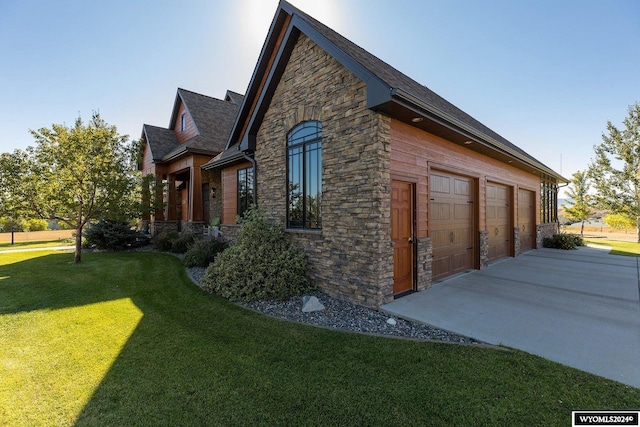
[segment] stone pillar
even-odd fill
[[[480,269],[486,268],[489,264],[489,232],[486,230],[481,230],[479,234],[479,245],[480,243],[479,252],[479,265]]]
[[[518,227],[514,227],[514,256],[516,257],[520,255],[520,228]]]
[[[421,291],[430,287],[432,283],[432,266],[433,258],[432,237],[417,238],[417,269],[416,267],[417,274],[416,287],[417,291]]]

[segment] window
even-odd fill
[[[181,116],[181,131],[184,132],[186,128],[186,113],[183,113]]]
[[[556,184],[548,180],[543,180],[541,184],[541,217],[542,223],[550,223],[557,222],[558,219],[557,214],[557,195],[558,189]]]
[[[252,167],[237,170],[237,215],[242,216],[245,212],[253,204],[254,188],[254,169]]]
[[[287,195],[287,224],[289,228],[322,229],[321,213],[322,191],[322,124],[317,121],[307,121],[299,124],[290,131],[287,137],[288,190]]]

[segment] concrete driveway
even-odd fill
[[[608,255],[608,250],[584,247],[576,251],[541,249],[500,261],[483,270],[469,272],[434,285],[428,290],[403,297],[381,307],[383,311],[395,316],[420,322],[492,344],[498,344],[522,350],[573,367],[640,388],[640,289],[639,258]]]

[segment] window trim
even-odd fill
[[[181,132],[184,132],[186,129],[186,113],[182,113],[181,118]]]
[[[254,203],[253,194],[255,183],[255,171],[253,166],[249,166],[237,169],[236,174],[236,215],[241,217]],[[241,196],[240,191],[241,185],[241,181],[240,177],[241,173],[244,173],[244,182],[246,190],[245,199],[245,203],[241,203]],[[241,211],[241,206],[244,206],[244,210]],[[246,179],[251,175],[251,180]],[[249,181],[251,185],[249,188]]]
[[[290,231],[322,232],[322,219],[322,144],[323,140],[322,127],[322,122],[313,120],[300,122],[287,133],[286,142],[286,227]],[[312,151],[316,151],[319,158],[319,164],[317,164],[318,181],[317,183],[320,200],[317,210],[317,214],[316,227],[308,226],[309,220],[307,216],[307,188],[309,183],[307,166],[308,160],[308,154]],[[300,176],[302,208],[301,226],[291,224],[291,214],[290,210],[291,202],[290,194],[291,154],[292,150],[300,150],[296,155],[301,156],[300,163]],[[305,130],[310,130],[315,128],[315,132],[309,133],[305,132],[301,135],[295,136]]]

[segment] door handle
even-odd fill
[[[413,244],[414,240],[413,237],[409,237],[408,239],[408,243],[411,244]]]

